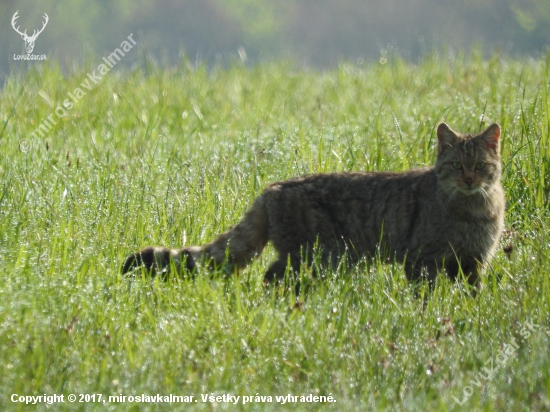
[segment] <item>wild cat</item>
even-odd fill
[[[268,241],[272,243],[279,255],[265,273],[264,282],[282,281],[288,268],[296,275],[302,264],[310,265],[316,249],[323,263],[336,262],[343,256],[355,262],[364,257],[371,258],[382,252],[388,259],[403,263],[407,279],[412,282],[427,279],[432,287],[438,272],[444,269],[451,280],[456,280],[461,268],[470,285],[478,287],[481,266],[491,261],[503,228],[505,199],[501,183],[500,126],[494,123],[478,135],[460,134],[442,122],[437,128],[437,159],[434,167],[410,170],[402,173],[376,172],[318,174],[273,183],[257,198],[241,222],[208,244],[174,249],[163,247],[148,247],[128,257],[122,267],[123,274],[137,267],[145,267],[153,274],[164,273],[171,267],[194,271],[198,262],[207,262],[212,266],[234,269],[242,268],[263,251]]]

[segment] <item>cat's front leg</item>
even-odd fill
[[[405,272],[407,279],[410,283],[418,283],[427,280],[429,285],[430,290],[433,290],[438,270],[436,262],[431,260],[420,260],[416,261],[407,261],[405,264]]]
[[[452,259],[446,262],[445,266],[447,274],[452,281],[456,281],[461,269],[464,276],[467,280],[468,284],[473,287],[471,294],[475,296],[480,287],[480,281],[479,274],[481,265],[477,259],[473,258],[469,259],[461,259],[460,264],[456,259]]]

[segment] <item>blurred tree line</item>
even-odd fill
[[[334,65],[341,60],[378,59],[385,53],[397,51],[402,57],[414,59],[443,45],[454,49],[469,48],[474,42],[488,51],[497,48],[506,53],[519,55],[540,54],[550,43],[550,0],[253,0],[73,0],[69,1],[51,0],[4,0],[0,5],[0,72],[6,74],[11,68],[34,63],[14,61],[13,54],[23,54],[23,41],[10,25],[13,14],[19,9],[18,24],[29,33],[41,27],[43,13],[47,13],[50,19],[47,27],[36,41],[35,54],[47,54],[49,59],[55,57],[65,64],[73,64],[84,56],[101,56],[117,47],[131,32],[145,51],[160,60],[175,63],[185,54],[190,60],[213,64],[239,58],[254,62],[266,59],[290,58],[298,62],[323,67]]]

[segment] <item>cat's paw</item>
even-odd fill
[[[121,273],[125,274],[140,268],[147,270],[152,276],[159,275],[165,277],[170,272],[171,268],[175,268],[177,273],[184,269],[191,272],[195,269],[195,261],[190,251],[186,249],[171,249],[164,247],[154,247],[150,246],[128,256],[125,260],[121,268]]]

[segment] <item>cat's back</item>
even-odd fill
[[[436,191],[437,178],[433,168],[422,168],[401,172],[363,172],[327,173],[308,175],[270,184],[266,190],[267,193],[277,192],[282,196],[297,199],[310,200],[314,198],[328,202],[348,201],[356,199],[364,202],[375,201],[398,201],[400,197],[406,197],[424,195]]]

